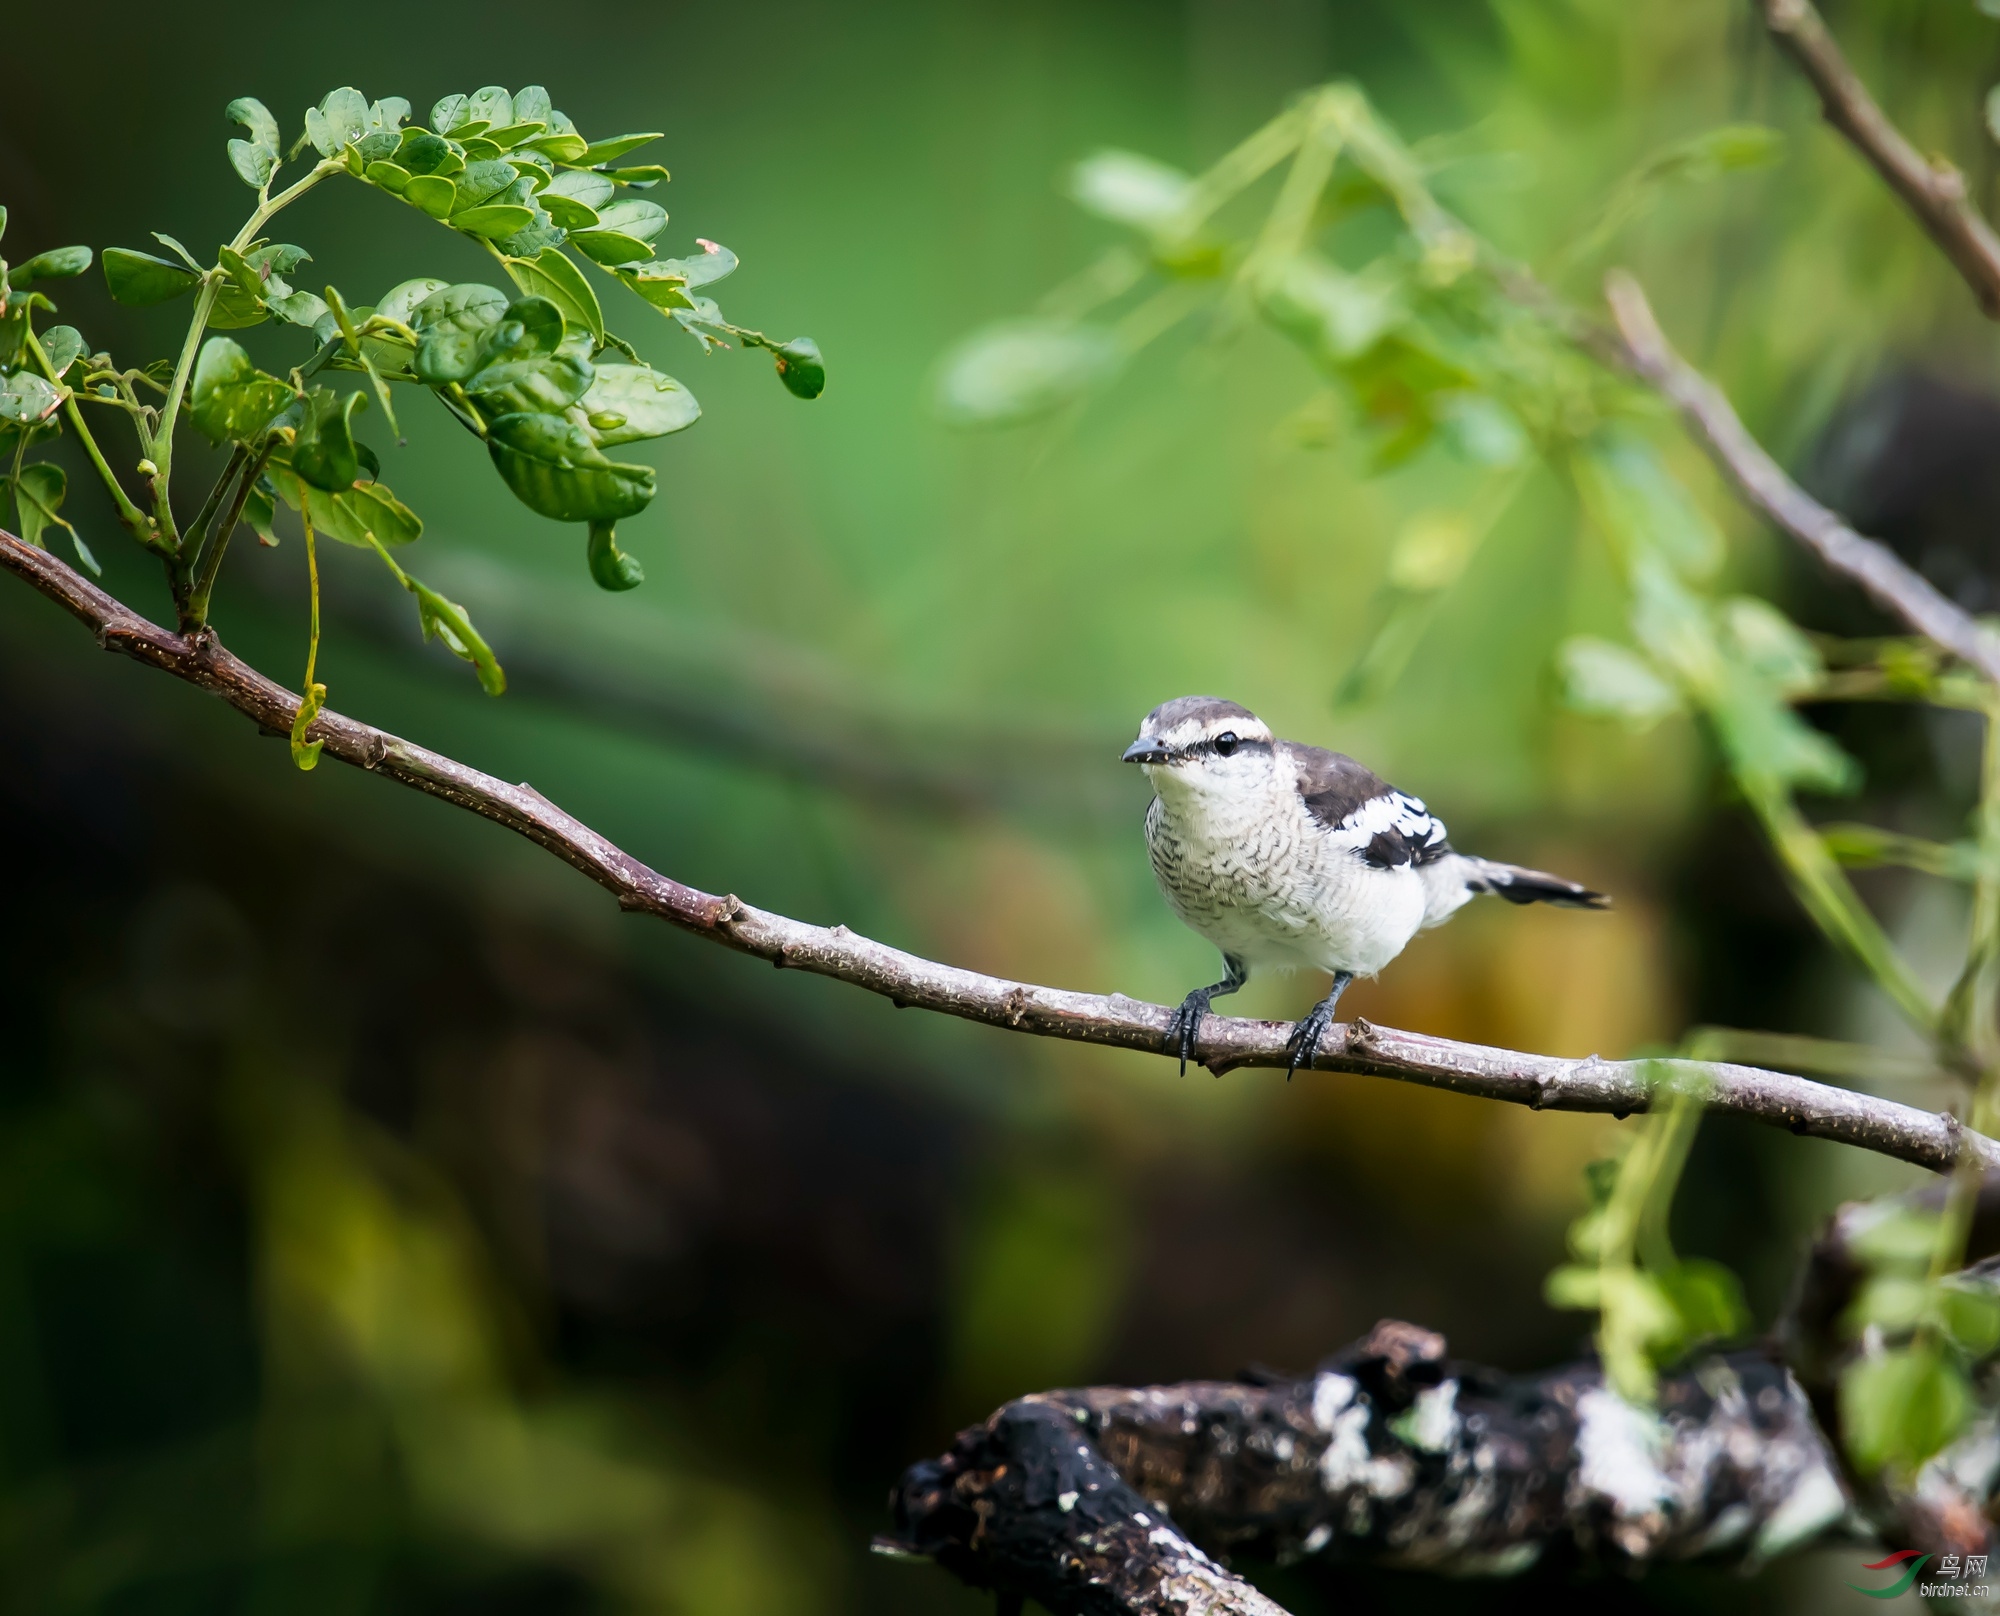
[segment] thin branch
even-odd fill
[[[1826,120],[1860,152],[1895,192],[1964,278],[1987,316],[2000,319],[2000,238],[1968,200],[1965,179],[1953,165],[1921,154],[1886,117],[1850,66],[1810,0],[1753,0],[1773,38],[1793,60],[1818,94]]]
[[[921,1008],[1019,1032],[1166,1054],[1171,1010],[1161,1005],[1014,982],[929,961],[859,936],[844,926],[818,927],[754,908],[734,896],[703,893],[652,870],[527,786],[510,784],[358,721],[323,710],[306,731],[327,755],[471,811],[520,834],[589,876],[630,909],[772,963],[838,979],[888,998],[899,1007]],[[1314,1067],[1360,1073],[1547,1109],[1625,1115],[1650,1108],[1652,1062],[1562,1059],[1490,1048],[1373,1026],[1360,1019],[1328,1030]],[[1952,1117],[1754,1067],[1704,1064],[1710,1109],[1867,1149],[1939,1172],[1970,1150],[1981,1164],[2000,1167],[2000,1143],[1965,1129]],[[142,617],[43,550],[0,531],[0,565],[60,605],[93,631],[98,643],[216,695],[274,736],[289,736],[300,699],[223,648],[211,632],[183,637]],[[1195,1053],[1212,1071],[1286,1065],[1287,1023],[1212,1016],[1205,1020]]]
[[[1724,394],[1672,350],[1636,280],[1619,271],[1606,279],[1606,296],[1623,340],[1612,356],[1674,403],[1713,459],[1750,504],[1814,553],[1827,567],[1855,581],[1895,617],[2000,684],[2000,640],[1883,545],[1860,534],[1793,482],[1744,426]]]

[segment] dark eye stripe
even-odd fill
[[[1221,751],[1216,744],[1222,737],[1197,742],[1183,749],[1182,756],[1208,755],[1231,756],[1251,752],[1270,752],[1273,744],[1270,740],[1237,736],[1233,748],[1226,752]]]

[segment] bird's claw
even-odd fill
[[[1190,992],[1175,1011],[1166,1030],[1169,1047],[1177,1047],[1180,1075],[1184,1077],[1189,1059],[1193,1056],[1202,1018],[1210,1012],[1210,990],[1198,989]]]
[[[1307,1016],[1297,1023],[1287,1043],[1288,1054],[1287,1079],[1288,1083],[1299,1064],[1305,1063],[1310,1067],[1317,1054],[1320,1042],[1334,1018],[1334,1005],[1323,1001],[1314,1007]]]

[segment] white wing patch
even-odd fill
[[[1442,849],[1448,838],[1445,824],[1430,813],[1421,800],[1393,789],[1362,802],[1328,832],[1332,839],[1375,864],[1391,867],[1408,863],[1423,863]]]

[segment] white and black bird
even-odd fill
[[[1606,896],[1554,875],[1461,854],[1450,847],[1445,826],[1418,799],[1394,788],[1349,756],[1273,737],[1267,726],[1245,707],[1216,697],[1188,696],[1164,703],[1147,716],[1123,760],[1140,765],[1156,792],[1145,821],[1151,862],[1159,886],[1179,918],[1220,949],[1227,972],[1221,981],[1188,993],[1168,1031],[1178,1042],[1183,1072],[1212,997],[1237,992],[1254,968],[1311,969],[1332,973],[1332,991],[1293,1029],[1288,1072],[1312,1059],[1343,991],[1356,976],[1373,976],[1393,960],[1420,930],[1442,923],[1478,893],[1491,893],[1518,904],[1538,902],[1598,910],[1610,906]]]

